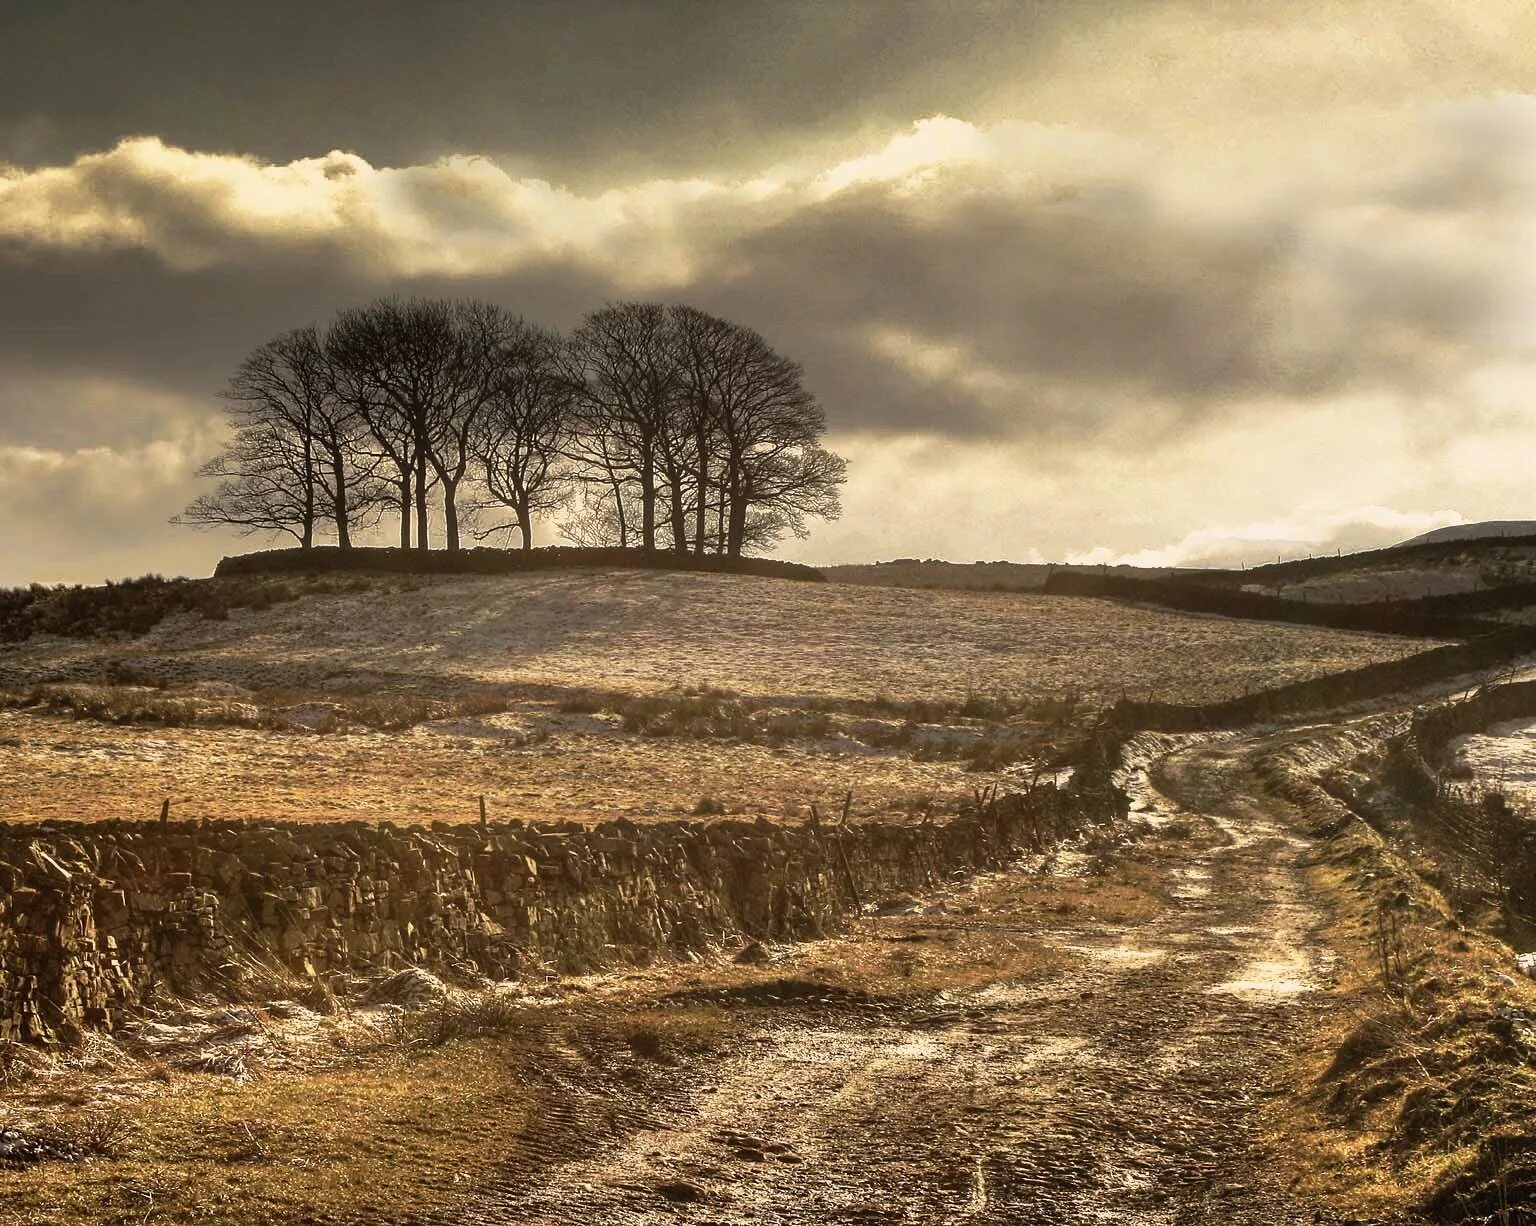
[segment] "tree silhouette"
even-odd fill
[[[198,499],[172,522],[201,526],[232,525],[246,534],[261,531],[287,532],[306,548],[313,544],[317,530],[328,522],[342,548],[350,547],[352,530],[370,523],[378,508],[380,489],[373,475],[375,464],[362,443],[363,422],[335,393],[328,359],[313,326],[290,331],[258,347],[239,367],[224,393],[234,437],[226,450],[199,469],[199,475],[220,481],[217,490]]]
[[[234,436],[229,447],[199,472],[220,483],[174,522],[290,534],[306,549],[326,530],[347,548],[357,528],[374,523],[389,505],[398,510],[400,548],[428,549],[433,517],[440,514],[447,549],[458,550],[466,529],[481,538],[514,529],[531,549],[535,518],[569,505],[561,534],[580,543],[658,548],[663,539],[677,553],[732,555],[768,548],[787,532],[804,536],[810,518],[836,518],[847,463],[821,446],[825,414],[803,383],[802,369],[749,329],[689,307],[648,302],[614,302],[588,314],[568,340],[530,324],[500,306],[480,301],[389,297],[339,312],[323,335],[313,327],[296,329],[261,346],[238,368],[226,393]]]
[[[564,463],[565,450],[571,438],[573,390],[562,364],[562,340],[556,335],[520,321],[504,335],[491,394],[471,436],[472,453],[478,462],[487,501],[480,505],[505,508],[513,512],[513,523],[493,526],[478,534],[483,537],[514,527],[520,532],[522,549],[531,549],[534,515],[554,510],[566,500],[570,479]]]

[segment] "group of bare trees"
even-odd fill
[[[560,532],[573,543],[734,555],[767,547],[786,533],[804,535],[809,518],[836,518],[847,464],[820,444],[825,414],[803,385],[801,370],[751,330],[686,306],[624,301],[592,312],[565,338],[483,301],[387,298],[339,313],[327,328],[303,327],[264,343],[243,362],[225,391],[233,433],[227,448],[199,471],[219,485],[190,505],[174,522],[289,535],[306,549],[324,537],[347,549],[359,533],[397,515],[400,547],[426,549],[439,522],[447,549],[460,549],[466,533],[480,539],[514,531],[531,548],[535,518],[560,513]]]

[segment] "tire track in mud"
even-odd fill
[[[470,1193],[418,1220],[481,1226],[503,1223],[910,1223],[1053,1224],[1311,1223],[1331,1220],[1314,1206],[1298,1204],[1267,1175],[1254,1117],[1265,1098],[1280,1093],[1279,1063],[1324,1008],[1329,957],[1312,936],[1320,919],[1300,884],[1299,859],[1307,844],[1281,825],[1250,773],[1249,759],[1274,742],[1226,740],[1177,748],[1150,764],[1148,795],[1159,831],[1129,854],[1169,870],[1169,906],[1143,925],[1090,924],[1041,930],[1036,934],[1068,958],[1066,970],[896,1009],[853,1008],[845,1000],[807,1001],[776,1010],[730,1055],[670,1072],[624,1113],[644,1125],[615,1129],[616,1103],[568,1102],[531,1152]],[[989,917],[984,909],[964,923],[1017,929],[1002,916]],[[606,1126],[575,1140],[594,1111]]]

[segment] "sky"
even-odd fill
[[[487,3],[14,0],[0,8],[0,585],[208,571],[218,556],[262,544],[167,524],[202,487],[194,471],[225,439],[219,391],[241,358],[266,338],[385,293],[483,296],[557,329],[620,297],[686,302],[754,327],[803,367],[850,469],[842,518],[782,547],[782,556],[822,563],[913,557],[1229,565],[1384,544],[1462,520],[1536,518],[1536,5],[1529,0],[1202,2],[527,0]]]

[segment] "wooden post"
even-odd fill
[[[836,834],[836,843],[850,894],[856,911],[862,911],[862,903],[844,841],[844,834],[850,814],[853,795],[851,790],[846,794],[841,817]]]
[[[169,820],[170,806],[170,798],[163,799],[159,820],[162,825],[167,824]]]

